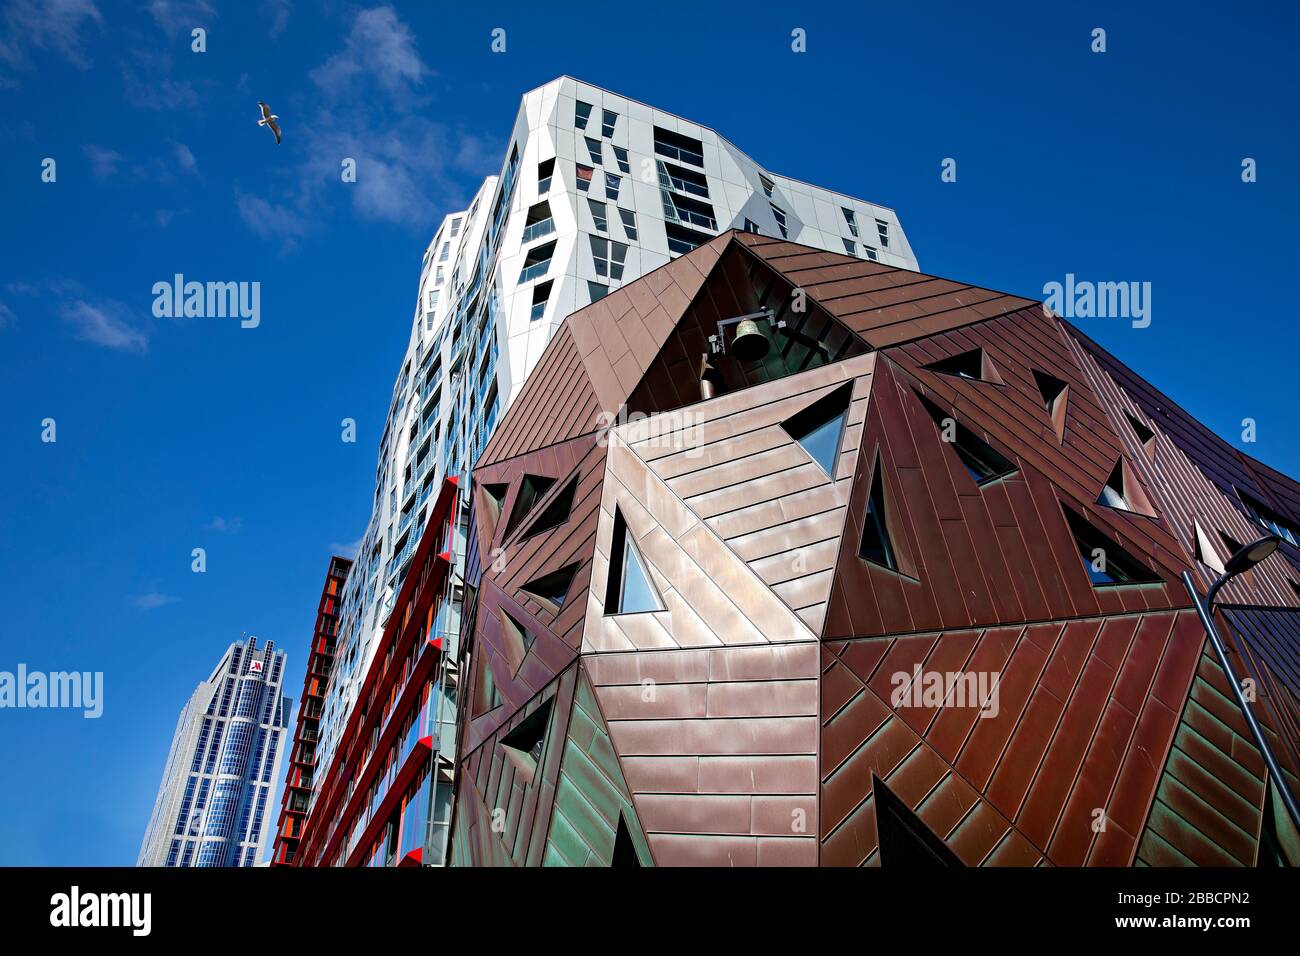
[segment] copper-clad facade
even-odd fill
[[[451,858],[456,865],[1004,866],[1253,865],[1296,859],[1297,840],[1179,577],[1189,569],[1203,592],[1233,548],[1273,527],[1286,537],[1278,554],[1224,588],[1218,618],[1286,773],[1300,766],[1300,550],[1300,486],[1219,439],[1073,327],[1026,299],[749,233],[729,232],[566,318],[475,468],[466,680]],[[740,357],[734,319],[759,315],[769,351]]]

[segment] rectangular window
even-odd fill
[[[786,215],[780,208],[773,204],[769,204],[771,208],[779,230],[783,238],[788,238],[788,231]]]
[[[866,258],[872,261],[878,261],[878,254],[876,248],[864,244],[864,251]]]
[[[686,228],[675,223],[665,223],[668,246],[672,254],[683,254],[711,240],[713,236]]]
[[[703,167],[703,149],[701,141],[684,135],[660,128],[656,126],[654,130],[654,149],[657,154],[680,162],[684,162]]]
[[[602,158],[601,145],[600,141],[588,137],[584,137],[589,156],[593,164],[598,165],[602,165]]]
[[[530,321],[536,321],[543,317],[553,282],[549,281],[534,286],[530,316]]]
[[[859,239],[859,231],[856,219],[856,215],[854,211],[846,207],[841,207],[844,218],[852,236]]]
[[[555,160],[553,158],[538,163],[538,197],[546,195],[549,191],[554,169]]]
[[[440,252],[438,262],[447,262],[449,258],[450,242],[444,242],[444,243]]]
[[[627,238],[632,241],[637,241],[638,237],[638,230],[636,224],[635,214],[632,210],[618,209],[622,221],[624,230]]]
[[[760,182],[767,198],[772,198],[773,196],[774,182],[767,177],[760,174]]]
[[[628,246],[622,243],[611,241],[612,258],[610,264],[610,279],[621,280],[623,276],[624,267]]]
[[[851,239],[843,238],[842,240],[846,252],[851,255],[856,255],[856,244]]]
[[[606,195],[609,200],[617,202],[618,201],[621,182],[621,177],[606,172],[605,177],[605,185]]]
[[[579,191],[586,192],[589,190],[594,172],[594,168],[577,164],[576,169],[577,176],[576,181],[577,187]]]
[[[525,227],[521,241],[525,244],[555,233],[555,229],[550,207],[548,201],[544,200],[532,206],[528,211]]]
[[[462,218],[458,217],[452,220],[450,231],[450,238],[454,238],[458,235],[462,222]]]
[[[605,203],[590,198],[588,201],[595,228],[600,232],[608,232],[608,223]]]
[[[670,189],[704,198],[709,198],[707,179],[703,174],[661,161],[656,161],[660,188]]]
[[[592,105],[581,101],[576,101],[575,116],[575,127],[580,130],[585,130],[592,109]]]
[[[611,148],[614,152],[619,170],[623,173],[630,173],[630,167],[628,155],[628,151],[621,147],[611,144]]]
[[[587,284],[588,286],[590,301],[593,303],[603,298],[608,294],[609,290],[608,286],[600,283],[588,280]]]
[[[744,231],[755,234],[761,234],[761,231],[757,223],[747,218],[745,218],[743,227]]]
[[[609,277],[609,240],[595,236],[589,236],[589,240],[596,274],[602,277]]]
[[[617,113],[607,110],[602,110],[602,137],[609,138],[613,136],[618,117]]]
[[[435,283],[441,285],[444,281],[444,267],[440,265],[436,267],[435,278]]]
[[[713,230],[717,230],[717,223],[711,205],[665,190],[661,191],[665,219],[671,222],[675,221]]]
[[[889,248],[889,225],[887,222],[877,219],[876,223],[881,246],[885,248]]]
[[[519,280],[519,285],[544,276],[548,270],[551,259],[557,244],[553,241],[542,246],[534,247],[526,256]]]

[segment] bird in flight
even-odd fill
[[[261,117],[258,121],[258,126],[266,126],[273,132],[277,144],[281,143],[281,132],[280,128],[275,121],[279,118],[278,115],[272,114],[269,106],[264,102],[259,101]]]

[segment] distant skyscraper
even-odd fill
[[[274,651],[273,641],[259,651],[255,637],[232,644],[214,670],[182,708],[150,822],[137,861],[138,866],[195,867],[255,866],[270,826],[266,806],[278,776],[282,745],[292,701],[280,694],[286,654]]]
[[[335,755],[444,478],[465,475],[565,317],[678,258],[730,228],[759,233],[909,271],[918,264],[894,210],[769,171],[710,128],[565,76],[524,94],[498,175],[486,178],[466,210],[447,215],[424,253],[408,346],[395,384],[378,456],[371,516],[340,599],[337,647],[319,718],[319,740],[312,742],[317,788]],[[449,800],[453,754],[438,746],[433,759],[443,769],[433,803]],[[453,668],[439,690],[454,699],[455,657],[449,648],[442,663]],[[455,568],[451,588],[458,589],[464,570]],[[424,863],[442,862],[426,852]]]

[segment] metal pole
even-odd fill
[[[1181,579],[1192,599],[1203,626],[1215,648],[1218,659],[1259,750],[1273,779],[1293,825],[1300,831],[1300,809],[1261,727],[1248,704],[1236,675],[1229,660],[1226,647],[1215,626],[1209,610],[1196,591],[1191,575],[1188,571],[1182,571]],[[1222,582],[1218,581],[1211,589],[1211,594],[1215,593]]]

